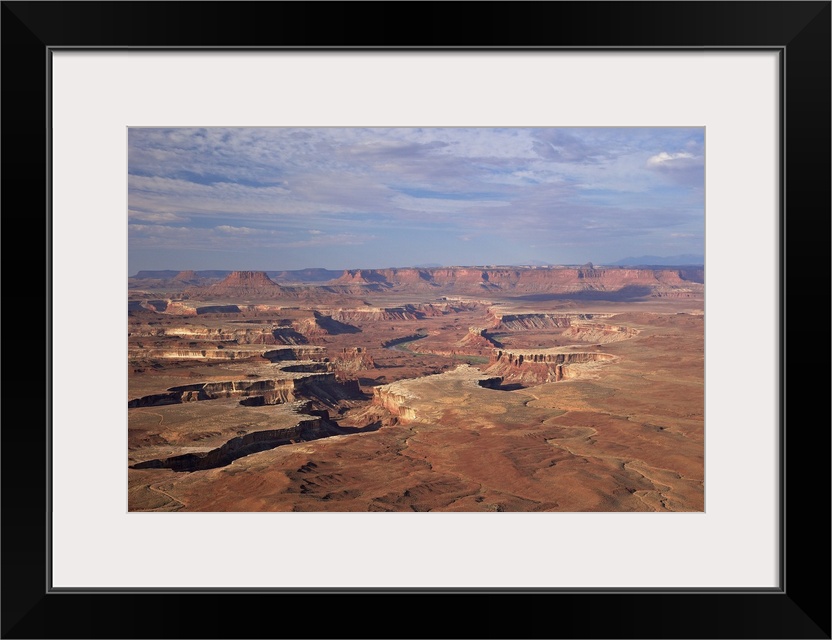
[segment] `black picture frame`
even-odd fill
[[[817,638],[830,638],[830,480],[829,377],[812,372],[827,371],[830,242],[830,2],[749,2],[731,2],[299,3],[291,2],[2,2],[2,196],[5,249],[3,285],[7,316],[2,456],[2,638],[198,637],[209,638],[297,636],[297,620],[308,637]],[[49,87],[51,51],[67,47],[105,50],[135,47],[204,50],[215,48],[446,48],[471,50],[545,48],[778,50],[782,77],[780,265],[781,581],[777,590],[483,590],[360,590],[152,592],[98,590],[60,594],[50,588],[48,572],[51,388],[73,382],[50,379],[51,336]],[[394,628],[383,624],[381,610],[399,618]],[[301,613],[309,607],[321,607],[313,619]],[[441,626],[446,619],[457,622],[453,629]],[[808,333],[809,321],[823,326]]]

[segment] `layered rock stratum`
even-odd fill
[[[692,292],[699,291],[698,285],[704,284],[704,269],[553,268],[500,268],[457,267],[429,269],[371,269],[347,270],[332,284],[367,285],[382,285],[394,288],[406,287],[417,290],[438,289],[461,292],[475,292],[499,290],[510,290],[517,293],[570,292],[585,290],[614,291],[627,286],[641,286],[660,289],[677,288],[688,289]]]
[[[462,297],[481,300],[493,295],[529,300],[626,301],[645,299],[701,299],[704,294],[704,269],[699,268],[535,267],[488,268],[483,267],[453,267],[428,269],[402,268],[346,270],[339,277],[326,281],[315,279],[331,272],[310,269],[308,281],[293,280],[286,276],[283,284],[276,283],[265,271],[234,271],[219,280],[203,277],[202,272],[184,271],[166,279],[151,278],[166,272],[139,272],[147,278],[130,278],[131,305],[163,313],[185,315],[199,313],[236,312],[245,305],[283,301],[332,306],[347,304],[349,308],[333,313],[334,319],[349,323],[352,318],[374,320],[386,315],[404,317],[442,313],[439,301]],[[364,310],[353,304],[359,300],[373,300],[399,294],[410,294],[434,300],[407,304],[397,308],[377,306],[371,301]],[[238,305],[238,310],[202,304],[199,301],[233,301]]]
[[[282,292],[282,287],[273,281],[262,271],[234,271],[220,282],[211,285],[197,292],[222,297],[232,296],[253,297],[266,297],[279,296]]]

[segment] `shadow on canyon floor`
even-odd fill
[[[619,302],[634,301],[645,298],[650,295],[652,290],[648,286],[629,285],[615,291],[595,291],[591,290],[562,293],[548,293],[532,294],[511,298],[515,300],[532,301],[562,301],[566,300],[587,301],[610,301]]]
[[[488,387],[495,390],[504,391],[513,391],[528,388],[520,383],[509,383],[507,384],[501,384],[498,386]]]
[[[281,430],[256,432],[232,439],[222,446],[207,452],[191,453],[137,463],[128,467],[136,470],[167,468],[177,472],[193,472],[227,466],[237,459],[288,444],[319,439],[336,435],[347,435],[377,431],[383,426],[379,420],[364,427],[343,427],[328,421],[324,421],[320,430],[306,430],[296,438],[287,437],[286,429]]]

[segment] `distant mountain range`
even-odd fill
[[[217,281],[231,274],[233,270],[205,270],[187,271],[165,270],[140,270],[130,279],[145,280],[179,281],[191,284],[203,284],[210,280]],[[295,270],[267,271],[263,272],[276,283],[285,284],[327,282],[343,276],[347,271],[318,268],[308,268]],[[693,254],[673,256],[654,256],[650,255],[625,258],[615,262],[607,262],[602,265],[612,267],[689,266],[704,266],[704,258]],[[431,263],[418,265],[409,269],[433,269],[442,268],[437,264]],[[556,266],[556,265],[537,260],[533,260],[524,264],[531,266]],[[593,268],[593,263],[581,265],[581,268]],[[363,270],[371,272],[376,270]]]
[[[693,254],[683,254],[685,255],[667,256],[663,257],[650,255],[624,258],[618,261],[603,264],[611,266],[673,266],[704,265],[704,257]]]
[[[171,278],[147,278],[144,271],[128,281],[128,287],[141,293],[146,299],[150,290],[180,292],[187,300],[227,300],[234,299],[327,301],[334,304],[346,297],[409,292],[435,296],[483,294],[488,293],[510,295],[520,300],[537,301],[573,300],[618,301],[645,299],[651,297],[674,298],[702,298],[704,285],[704,268],[700,266],[605,267],[596,269],[587,264],[583,266],[535,267],[480,267],[357,269],[337,272],[339,277],[322,282],[318,287],[314,280],[334,273],[316,269],[284,272],[236,271],[219,281],[215,278],[202,278],[199,271],[184,271]],[[271,277],[270,273],[280,274],[284,282]],[[170,275],[165,270],[151,275]]]
[[[272,271],[265,271],[266,275],[276,282],[292,283],[297,282],[325,282],[337,278],[343,274],[343,270],[330,270],[319,268],[307,268],[309,269]],[[131,278],[140,279],[172,280],[184,272],[173,270],[141,270]],[[198,270],[186,272],[193,277],[197,279],[221,279],[231,274],[233,270]]]

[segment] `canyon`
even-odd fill
[[[143,271],[128,279],[128,325],[127,472],[129,511],[442,511],[469,512],[704,511],[704,268],[529,267],[470,267],[272,271]]]

